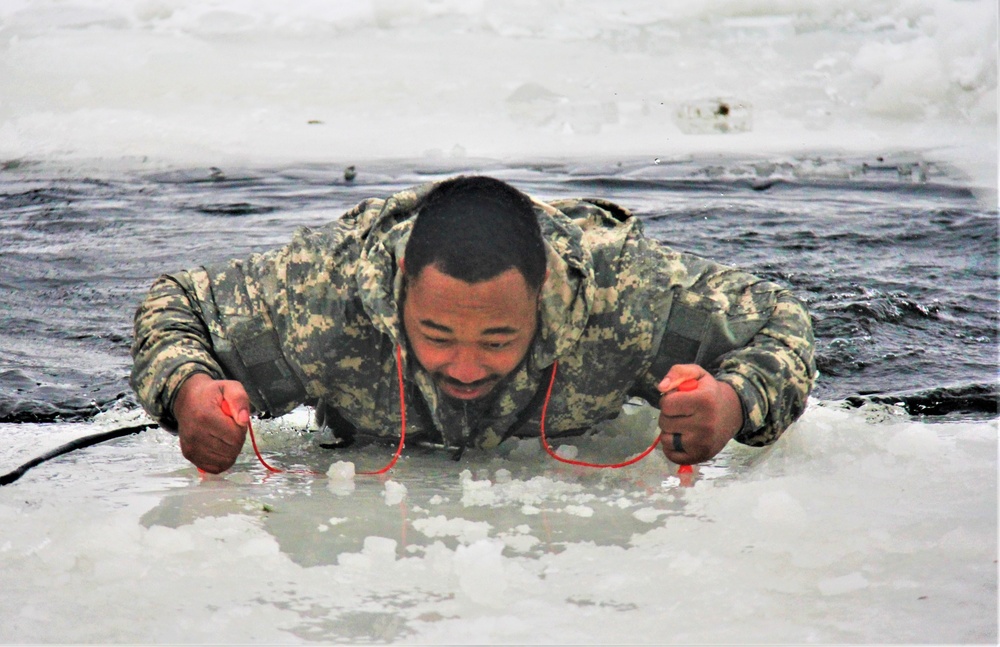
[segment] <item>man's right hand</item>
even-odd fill
[[[228,469],[234,464],[244,445],[250,414],[249,398],[241,382],[228,380],[216,380],[204,373],[196,373],[184,381],[174,401],[173,414],[178,424],[178,432],[182,454],[197,467],[209,473],[218,474]],[[232,416],[223,414],[222,401],[227,401]]]

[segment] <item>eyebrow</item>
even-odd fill
[[[508,326],[497,326],[499,327],[487,328],[479,334],[486,335],[513,335],[519,332],[516,328]],[[431,320],[424,319],[419,321],[422,326],[445,333],[453,333],[452,329],[448,327]]]

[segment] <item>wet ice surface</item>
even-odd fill
[[[349,476],[348,462],[359,471],[384,466],[395,448],[375,446],[318,452],[301,409],[279,420],[256,422],[258,441],[272,465],[321,475],[267,474],[248,446],[232,471],[203,479],[181,456],[175,439],[161,429],[85,450],[37,467],[13,485],[0,489],[0,640],[23,642],[253,642],[558,643],[995,642],[997,637],[997,540],[996,421],[926,424],[881,406],[850,410],[816,402],[773,448],[759,450],[732,444],[685,485],[659,451],[629,469],[599,471],[556,464],[533,440],[510,442],[494,453],[470,452],[454,463],[447,452],[410,446],[388,477]],[[639,409],[590,437],[571,440],[579,457],[611,461],[639,452],[653,436],[651,411]],[[34,424],[4,425],[3,465],[14,465],[80,434],[132,422],[137,413],[111,414],[88,425],[47,426],[43,448]]]

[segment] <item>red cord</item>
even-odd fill
[[[395,465],[401,454],[404,445],[406,426],[405,394],[401,352],[401,348],[397,346],[397,367],[401,409],[401,437],[395,454],[389,463],[379,470],[356,472],[361,475],[379,475],[388,471]],[[267,463],[258,449],[252,425],[248,421],[247,426],[254,451],[260,463],[269,471],[275,473],[280,473],[288,471],[276,468]],[[233,416],[227,401],[222,399],[220,407],[224,415]],[[323,475],[314,471],[292,471],[291,473],[314,475]]]
[[[558,461],[569,464],[593,468],[611,468],[615,469],[624,467],[635,463],[649,455],[656,447],[659,444],[662,434],[658,435],[650,447],[640,454],[624,462],[611,464],[593,463],[564,458],[557,455],[552,449],[547,440],[545,430],[545,422],[549,403],[557,371],[558,362],[554,362],[550,382],[546,394],[543,406],[540,428],[540,436],[543,447],[550,456]]]
[[[380,475],[390,470],[395,464],[399,458],[403,449],[404,445],[406,429],[406,417],[405,396],[403,366],[401,351],[401,346],[397,346],[397,368],[401,414],[401,427],[400,440],[395,454],[389,463],[379,470],[358,472],[358,474],[365,475]]]
[[[253,448],[256,455],[261,464],[270,472],[277,473],[285,472],[286,470],[276,468],[268,464],[264,459],[258,448],[255,438],[255,435],[251,424],[248,420],[248,429],[251,439]],[[311,474],[317,474],[314,472],[307,472]]]
[[[273,473],[282,473],[287,471],[272,466],[265,461],[258,447],[252,425],[248,419],[247,426],[254,451],[260,463],[269,471]],[[232,417],[231,408],[226,400],[222,400],[220,407],[223,414]],[[290,473],[313,475],[320,475],[320,472],[310,471],[301,471],[295,470]]]
[[[540,428],[540,437],[543,447],[551,457],[563,463],[592,468],[622,468],[633,464],[641,460],[651,453],[661,441],[662,432],[649,447],[640,454],[626,461],[609,464],[585,462],[561,457],[552,449],[548,442],[545,431],[545,422],[558,367],[557,360],[553,365],[549,384],[547,388],[542,410]],[[389,463],[379,470],[356,472],[360,475],[381,475],[392,469],[401,455],[405,443],[406,423],[405,388],[401,347],[397,345],[397,368],[401,413],[401,425],[400,440],[395,453]],[[265,461],[258,448],[252,426],[249,421],[247,425],[254,451],[260,463],[270,472],[279,473],[287,471],[271,466]],[[680,391],[689,391],[697,388],[697,380],[689,380],[676,387]],[[222,400],[220,407],[225,415],[232,416],[228,401]],[[312,471],[296,471],[292,473],[320,475],[320,473]],[[680,471],[689,471],[691,466],[681,466]]]

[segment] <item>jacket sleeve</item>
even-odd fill
[[[256,412],[280,416],[300,404],[322,397],[331,350],[338,343],[357,338],[370,322],[358,299],[360,245],[365,230],[380,212],[384,201],[372,199],[363,201],[336,220],[319,229],[300,228],[286,246],[217,265],[201,267],[162,276],[154,284],[135,314],[131,384],[142,407],[168,429],[176,427],[171,408],[179,387],[192,373],[203,372],[217,379],[236,379],[243,385]]]
[[[814,357],[814,342],[810,317],[802,304],[787,291],[774,292],[773,305],[765,324],[744,347],[725,354],[720,359],[715,377],[730,384],[740,397],[744,416],[744,425],[735,436],[736,440],[745,444],[759,446],[772,443],[803,413],[816,376]]]
[[[811,318],[802,303],[786,288],[735,269],[655,245],[659,252],[661,294],[666,301],[666,316],[661,323],[659,349],[646,379],[650,385],[658,382],[674,363],[696,363],[710,371],[716,378],[731,385],[739,396],[743,410],[744,424],[734,438],[746,445],[760,446],[772,443],[803,413],[816,376]]]
[[[223,379],[225,374],[214,353],[211,339],[194,284],[195,279],[192,272],[180,272],[173,275],[164,275],[155,281],[134,317],[134,340],[132,346],[133,365],[130,383],[141,405],[155,419],[168,429],[176,430],[176,423],[172,415],[173,400],[180,386],[187,378],[196,373],[206,373],[216,379]],[[199,275],[207,279],[202,270]]]
[[[307,400],[302,364],[306,356],[315,363],[314,346],[307,343],[316,327],[337,316],[337,286],[341,295],[351,278],[338,270],[331,249],[331,232],[337,232],[334,226],[315,232],[302,228],[285,247],[241,260],[164,275],[156,281],[135,314],[131,384],[141,405],[167,429],[176,427],[171,408],[180,385],[193,373],[204,372],[217,379],[238,380],[245,388],[255,412],[279,416]]]

